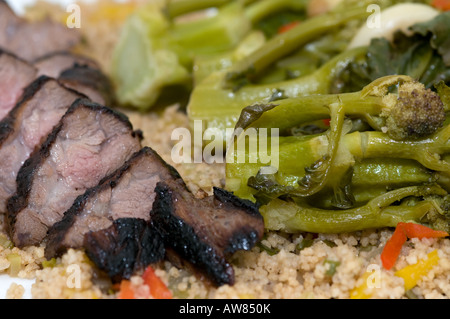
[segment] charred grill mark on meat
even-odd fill
[[[174,252],[206,275],[215,285],[234,284],[234,271],[232,266],[228,263],[227,258],[236,251],[243,249],[247,250],[251,248],[262,238],[264,231],[264,225],[262,217],[259,213],[258,208],[251,202],[237,198],[233,194],[218,188],[214,188],[214,195],[201,199],[196,198],[178,182],[174,181],[159,182],[155,190],[156,197],[151,214],[151,219],[162,235],[167,249]]]
[[[109,78],[99,69],[86,65],[75,64],[74,66],[61,72],[58,78],[59,81],[66,86],[84,94],[92,101],[104,105],[109,105],[114,104],[113,97],[114,95],[112,85]]]
[[[76,66],[83,66],[98,70],[102,70],[98,63],[90,58],[83,55],[73,53],[69,51],[59,51],[57,52],[53,52],[38,59],[33,62],[33,65],[37,68],[39,76],[43,75],[57,79],[63,72]]]
[[[48,233],[45,257],[50,258],[60,256],[69,248],[84,248],[96,265],[117,280],[126,278],[144,266],[157,261],[155,250],[160,253],[162,244],[172,262],[179,257],[196,271],[204,272],[215,285],[234,284],[234,269],[227,261],[227,257],[239,250],[249,250],[261,239],[264,229],[263,221],[258,209],[252,202],[243,200],[224,190],[215,187],[213,196],[201,199],[196,197],[191,193],[178,172],[149,147],[144,147],[127,161],[122,167],[77,198],[75,202],[60,221],[53,225]],[[125,235],[118,232],[119,220],[147,222],[152,231],[152,240],[146,239],[136,246],[137,242],[134,231],[130,233],[131,238],[126,237],[129,242],[124,242]],[[121,257],[127,261],[127,266],[120,262]],[[146,192],[135,190],[142,187]],[[134,201],[138,206],[130,205]],[[146,258],[151,258],[146,262],[142,262]],[[114,208],[113,203],[120,204]],[[138,194],[137,198],[132,193]]]
[[[47,77],[40,77],[30,85],[26,89],[21,101],[11,110],[7,117],[0,122],[0,157],[2,160],[0,163],[0,213],[6,213],[6,200],[16,192],[16,179],[18,171],[34,150],[52,130],[72,104],[78,99],[85,96],[62,86],[55,80]]]
[[[58,256],[65,252],[67,248],[83,248],[83,235],[89,232],[99,231],[110,226],[113,221],[120,218],[131,217],[150,221],[150,213],[155,197],[154,189],[159,181],[170,179],[182,180],[180,176],[176,170],[165,162],[155,151],[148,147],[145,147],[133,155],[125,164],[112,174],[104,179],[96,186],[89,189],[77,198],[74,203],[61,220],[53,225],[48,232],[47,243],[45,254],[48,259]]]
[[[113,88],[110,79],[103,72],[99,64],[88,57],[66,51],[54,52],[35,61],[33,65],[37,68],[39,75],[44,75],[58,79],[60,83],[85,95],[91,100],[96,103],[104,105],[112,105],[114,102],[114,98]]]
[[[134,218],[121,218],[113,221],[110,227],[94,232],[90,232],[85,235],[83,245],[85,249],[87,256],[96,264],[98,268],[106,272],[113,282],[120,282],[123,278],[128,279],[134,274],[145,269],[149,265],[157,263],[163,260],[165,254],[165,250],[161,236],[151,222],[142,219]]]
[[[109,108],[96,104],[84,99],[79,99],[72,105],[38,150],[33,153],[20,169],[17,178],[17,193],[9,199],[7,205],[7,216],[9,229],[12,239],[16,246],[21,247],[40,243],[46,235],[48,228],[61,219],[64,212],[70,207],[77,196],[83,194],[85,190],[98,184],[101,179],[115,171],[119,167],[136,152],[140,149],[140,135],[134,132],[131,124],[126,116]]]

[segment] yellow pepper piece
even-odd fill
[[[116,3],[107,1],[107,2],[100,3],[98,9],[90,14],[89,19],[93,22],[100,22],[105,20],[109,20],[118,22],[122,22],[126,20],[136,9],[139,6],[133,1],[126,3]]]
[[[404,279],[405,290],[409,290],[416,286],[418,281],[429,272],[432,268],[438,264],[439,258],[437,250],[435,250],[427,255],[427,259],[421,260],[415,264],[407,266],[395,272],[395,275]]]
[[[354,288],[350,293],[350,299],[369,299],[372,295],[371,288],[369,288],[368,283],[369,277],[371,274],[371,272],[365,272],[362,277],[363,281],[363,283],[359,286]]]

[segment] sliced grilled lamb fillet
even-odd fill
[[[151,214],[151,220],[161,233],[163,237],[168,257],[173,253],[202,273],[215,285],[234,284],[234,269],[227,259],[230,255],[239,250],[249,250],[262,238],[264,231],[264,222],[256,205],[249,201],[243,200],[220,188],[214,188],[214,194],[201,199],[197,198],[182,185],[173,180],[159,182],[155,190],[156,196]]]
[[[161,236],[151,222],[142,219],[134,218],[121,218],[113,221],[111,225],[107,228],[102,230],[87,233],[84,238],[84,246],[87,255],[96,265],[100,269],[107,273],[113,283],[117,283],[124,279],[129,279],[132,275],[144,270],[147,266],[158,263],[164,259],[165,253],[164,245]]]
[[[73,104],[48,136],[39,149],[35,151],[19,170],[17,177],[17,191],[7,202],[7,225],[14,244],[19,247],[38,244],[45,238],[48,228],[61,219],[65,211],[71,207],[75,199],[89,188],[94,187],[106,176],[112,173],[141,148],[140,144],[142,136],[134,131],[131,124],[126,116],[109,108],[96,104],[84,99],[80,99]]]
[[[90,98],[94,102],[105,105],[111,105],[113,102],[113,92],[112,85],[109,78],[105,75],[98,64],[93,60],[87,57],[69,52],[65,51],[61,52],[56,52],[37,60],[34,64],[40,75],[46,75],[57,79],[66,86],[84,94]]]
[[[17,28],[20,24],[22,19],[18,17],[10,7],[6,1],[0,0],[0,47],[3,43],[7,43],[11,37],[13,37],[15,32]]]
[[[78,99],[85,96],[66,88],[59,84],[56,80],[44,76],[39,78],[27,87],[22,99],[0,123],[0,172],[0,213],[6,213],[6,201],[16,192],[16,180],[17,174],[21,167],[37,146],[39,146],[52,130],[72,104]]]
[[[72,53],[68,51],[62,51],[58,52],[53,52],[34,61],[33,64],[38,70],[38,76],[45,75],[57,79],[63,72],[76,66],[87,66],[91,68],[100,70],[101,69],[97,62],[93,60],[88,57],[81,55]]]
[[[24,89],[37,78],[37,69],[32,65],[10,53],[7,52],[0,49],[0,120],[2,120],[17,103],[24,92]],[[0,17],[0,24],[2,23],[1,16]]]
[[[113,102],[113,89],[110,80],[100,69],[85,65],[74,65],[73,67],[63,71],[58,78],[59,81],[66,86],[84,94],[90,98],[94,102],[105,105],[111,105]]]
[[[17,16],[11,9],[5,1],[0,1],[0,47],[4,48],[27,61],[33,61],[52,52],[67,50],[71,49],[81,41],[81,33],[76,29],[70,29],[64,25],[47,19],[36,22],[31,22]]]
[[[156,195],[154,191],[157,183],[162,180],[171,179],[182,180],[174,168],[165,163],[155,151],[148,147],[145,147],[136,153],[121,167],[115,172],[101,181],[97,186],[89,189],[75,200],[74,204],[68,209],[61,221],[54,224],[48,232],[45,254],[48,259],[59,256],[69,248],[83,248],[84,234],[101,230],[110,227],[113,221],[120,218],[131,217],[150,221],[150,212]]]

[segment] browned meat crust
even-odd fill
[[[234,284],[234,270],[227,260],[230,255],[238,250],[249,250],[262,238],[264,231],[263,219],[257,207],[252,202],[240,199],[225,190],[214,188],[214,195],[201,199],[196,198],[179,183],[174,181],[159,182],[156,188],[156,197],[151,214],[151,219],[162,234],[167,251],[173,252],[204,274],[214,285]]]
[[[48,232],[45,254],[48,259],[58,256],[65,252],[67,248],[83,248],[84,234],[97,231],[110,227],[114,220],[125,217],[142,219],[148,221],[150,220],[150,213],[155,197],[154,189],[159,181],[170,179],[182,180],[177,171],[165,162],[155,151],[148,147],[145,147],[136,153],[121,167],[115,172],[101,181],[98,185],[87,190],[84,194],[79,196],[61,220],[53,225]]]
[[[76,66],[85,66],[99,70],[102,69],[97,62],[83,55],[76,54],[69,51],[59,51],[57,52],[53,52],[34,61],[33,60],[33,64],[38,70],[38,74],[39,76],[43,75],[54,78],[59,78],[61,73]]]
[[[98,268],[106,272],[113,282],[120,282],[123,278],[128,279],[133,275],[150,265],[155,264],[163,260],[165,253],[163,242],[159,233],[153,226],[151,222],[145,220],[134,218],[121,218],[114,221],[111,226],[105,229],[94,232],[90,232],[85,235],[83,245],[89,258],[96,264]]]
[[[7,217],[10,234],[15,245],[19,247],[38,244],[45,238],[48,228],[61,219],[64,213],[73,203],[77,196],[83,194],[85,190],[98,184],[100,180],[113,172],[141,148],[140,144],[141,136],[134,131],[131,124],[126,116],[109,108],[96,104],[84,99],[79,99],[72,105],[38,150],[34,152],[21,168],[17,177],[17,193],[9,199],[7,205]]]
[[[68,69],[62,71],[58,78],[59,81],[66,86],[84,94],[91,100],[96,103],[110,106],[114,104],[114,96],[112,84],[109,78],[99,69],[86,65],[79,65],[77,64]]]

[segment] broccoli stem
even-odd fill
[[[213,16],[207,16],[190,21],[171,21],[157,5],[151,3],[130,17],[125,26],[118,44],[115,49],[112,68],[112,77],[117,89],[117,98],[121,105],[135,107],[145,111],[155,104],[163,89],[180,86],[192,89],[192,68],[195,57],[212,55],[232,51],[252,29],[253,23],[266,16],[272,14],[274,10],[298,5],[304,0],[293,0],[273,1],[269,0],[251,1],[236,1],[227,2],[218,8],[218,13]],[[188,7],[181,9],[171,8],[180,12],[192,9]],[[266,6],[269,2],[276,7]]]
[[[236,87],[236,82],[241,83],[243,79],[251,79],[257,76],[270,65],[275,61],[291,53],[305,44],[315,39],[322,34],[338,27],[349,21],[357,19],[362,19],[368,16],[365,6],[356,6],[342,12],[332,12],[308,19],[286,32],[277,35],[271,39],[257,51],[234,65],[228,71],[224,82],[226,88],[232,88]]]
[[[170,28],[168,33],[163,36],[160,40],[164,46],[170,48],[177,53],[184,65],[190,68],[192,67],[192,61],[196,56],[214,54],[218,52],[226,52],[235,48],[245,36],[250,32],[253,25],[265,17],[274,13],[280,10],[294,8],[301,8],[306,6],[305,0],[282,0],[278,1],[268,0],[260,0],[250,3],[247,7],[244,2],[234,1],[220,7],[218,13],[211,17],[207,17],[187,22],[173,23]]]
[[[378,96],[362,96],[360,92],[353,93],[333,94],[315,94],[279,100],[272,102],[276,107],[266,111],[256,120],[250,123],[239,121],[241,128],[246,129],[250,124],[254,127],[277,128],[282,132],[305,123],[330,118],[330,105],[337,104],[342,104],[345,114],[349,117],[356,117],[366,119],[370,116],[374,116],[379,115],[384,107],[383,98]],[[253,109],[251,105],[244,109],[242,115],[246,113],[248,109]]]
[[[166,5],[164,10],[169,18],[173,19],[182,15],[193,12],[210,8],[219,8],[229,3],[229,0],[170,0]],[[287,0],[277,1],[267,0],[263,1],[253,0],[243,0],[241,1],[244,5],[248,5],[258,1],[258,4],[250,9],[247,14],[254,21],[258,21],[266,16],[279,10],[283,9],[283,5],[289,8],[296,10],[305,9],[307,2],[304,0]]]
[[[270,230],[282,230],[288,232],[337,233],[351,232],[374,228],[391,227],[395,227],[398,222],[420,222],[423,217],[428,213],[436,209],[435,205],[432,201],[424,200],[419,202],[412,206],[406,205],[390,205],[409,196],[419,197],[433,195],[445,195],[441,189],[433,187],[412,186],[391,191],[377,197],[373,199],[363,206],[345,210],[330,210],[320,209],[312,207],[301,200],[290,202],[277,199],[272,201],[268,205],[260,207],[260,212],[264,217],[266,228]]]
[[[393,158],[414,159],[428,169],[441,172],[450,172],[450,163],[440,157],[450,152],[450,146],[449,135],[450,127],[446,127],[441,131],[429,138],[417,141],[399,141],[391,139],[385,134],[381,132],[374,132],[370,131],[364,132],[356,132],[349,134],[344,138],[344,142],[347,147],[354,156],[362,158],[369,158],[382,157]]]
[[[275,1],[271,0],[260,0],[248,6],[246,10],[246,15],[250,20],[254,24],[271,15],[275,14],[280,11],[285,10],[289,10],[293,11],[298,12],[302,11],[306,9],[308,4],[308,0],[279,0]]]
[[[364,56],[366,52],[365,48],[361,47],[346,51],[336,56],[312,73],[302,77],[281,82],[268,84],[250,85],[245,86],[235,93],[222,87],[223,79],[226,71],[215,72],[206,78],[194,88],[187,109],[189,117],[191,121],[199,120],[203,121],[204,127],[206,129],[210,128],[222,130],[235,127],[243,108],[254,103],[261,102],[267,103],[267,102],[275,92],[282,92],[284,96],[290,97],[294,97],[311,94],[322,94],[329,93],[329,89],[335,75],[345,68],[348,64],[355,60]]]
[[[234,63],[249,54],[250,54],[263,44],[266,40],[264,34],[260,31],[251,31],[248,35],[243,38],[236,48],[230,51],[213,55],[204,56],[197,56],[194,58],[193,73],[193,80],[194,86],[200,83],[212,73],[226,69]]]
[[[361,202],[370,198],[375,194],[379,194],[381,189],[397,188],[409,185],[419,185],[434,181],[444,188],[450,191],[450,184],[446,171],[436,172],[426,168],[414,159],[415,153],[419,153],[423,151],[413,147],[405,153],[404,148],[395,152],[387,151],[384,147],[391,140],[380,140],[373,135],[366,140],[362,135],[367,133],[354,132],[344,136],[338,159],[330,165],[337,167],[353,167],[351,183],[357,202]],[[278,170],[275,176],[277,181],[281,185],[294,188],[298,187],[298,183],[305,175],[305,169],[325,156],[328,151],[328,140],[325,134],[320,135],[279,137],[277,153],[272,153],[272,148],[268,150],[272,157],[278,157]],[[232,154],[236,157],[227,157],[226,176],[226,182],[227,188],[243,198],[254,200],[253,196],[257,191],[247,184],[251,177],[257,176],[261,168],[267,165],[263,160],[258,149],[247,149],[245,161],[239,160],[237,153]],[[338,183],[343,176],[335,173],[328,182],[328,185]],[[365,152],[367,142],[371,144],[369,153]],[[259,142],[250,139],[248,144]],[[267,144],[272,145],[271,139]],[[383,133],[376,133],[377,137]],[[322,196],[324,191],[317,195]],[[377,146],[373,144],[380,142]]]
[[[163,48],[170,51],[175,52],[181,64],[191,71],[194,57],[201,55],[210,55],[231,50],[237,46],[245,35],[251,30],[252,23],[246,16],[246,9],[240,1],[233,1],[221,7],[216,15],[210,17],[208,16],[190,21],[186,22],[172,23],[168,29],[159,36],[152,39],[157,47]]]
[[[164,10],[167,16],[171,19],[175,18],[182,15],[204,9],[216,7],[220,7],[226,4],[230,1],[228,0],[172,0],[168,2]]]

